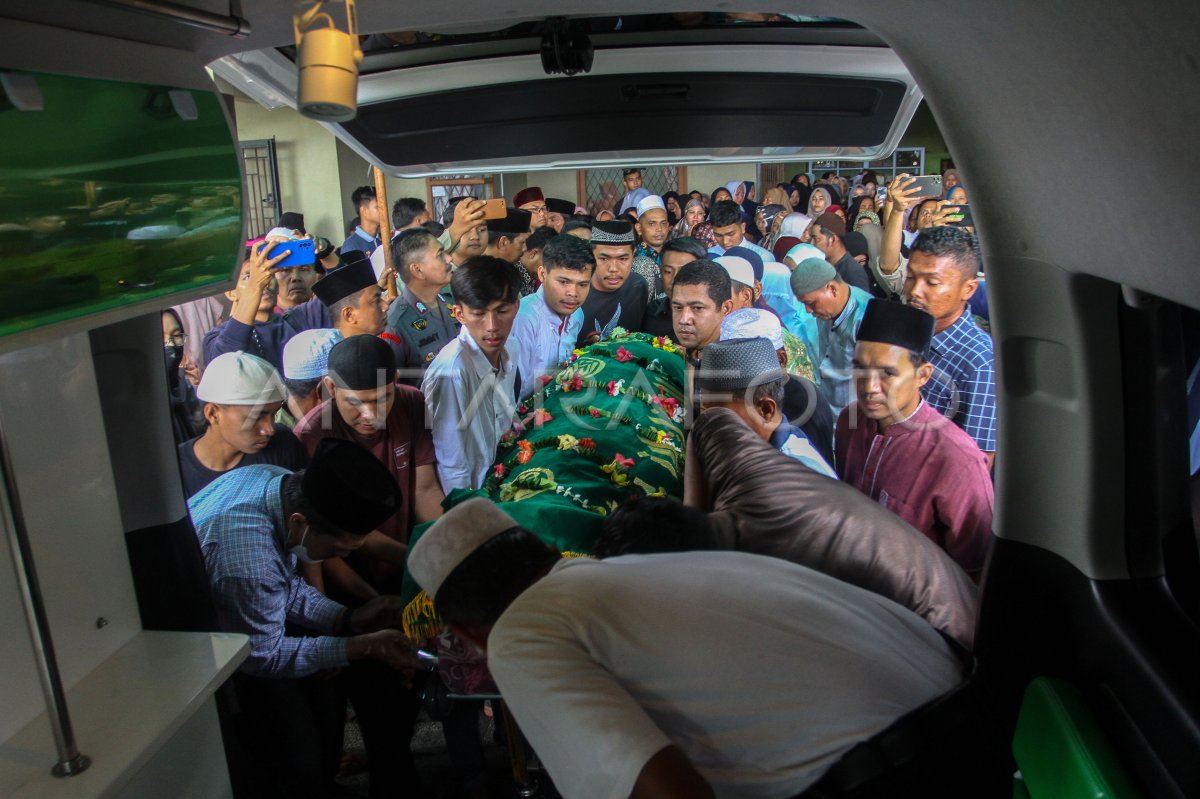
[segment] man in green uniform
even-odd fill
[[[401,377],[404,382],[419,385],[424,370],[444,345],[456,338],[461,327],[452,314],[452,303],[447,291],[451,273],[448,256],[439,240],[422,227],[402,231],[392,243],[394,262],[404,286],[402,293],[389,307],[386,330],[395,345]]]

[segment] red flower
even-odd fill
[[[626,458],[619,452],[614,455],[614,463],[620,467],[626,469],[632,468],[636,462],[631,458]]]
[[[671,416],[673,416],[679,406],[678,402],[675,398],[669,397],[661,397],[658,402],[666,413]]]
[[[495,477],[499,478],[503,478],[506,472],[505,468],[503,464],[496,464],[493,468],[493,472]]]
[[[579,391],[583,389],[584,385],[583,379],[580,375],[576,375],[571,382],[572,388],[575,391]]]
[[[635,356],[623,346],[619,346],[615,357],[618,362],[626,363],[633,360]]]
[[[517,454],[516,461],[520,464],[526,464],[531,459],[533,454],[532,451],[523,450]]]
[[[540,385],[544,386],[551,382],[553,378],[550,375],[544,374],[539,377]]]
[[[535,425],[541,425],[550,422],[553,418],[551,414],[543,408],[538,408],[534,414],[534,421]]]
[[[601,418],[601,412],[595,408],[590,409],[590,414],[595,418]]]
[[[577,444],[578,448],[583,449],[595,449],[596,443],[593,439],[585,437],[579,440]]]

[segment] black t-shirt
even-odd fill
[[[847,253],[833,266],[839,277],[848,285],[855,286],[870,293],[871,288],[866,269]]]
[[[783,414],[791,423],[802,430],[815,448],[830,466],[834,463],[833,443],[835,420],[830,407],[812,382],[803,376],[792,374],[784,385]]]
[[[669,298],[661,297],[650,302],[646,308],[640,328],[640,332],[658,336],[664,336],[676,341]]]
[[[274,426],[275,432],[267,446],[258,453],[245,454],[234,468],[259,464],[277,465],[295,471],[306,468],[309,461],[306,449],[289,428],[277,422]],[[194,452],[194,446],[198,438],[194,438],[179,445],[178,452],[181,475],[186,495],[189,499],[213,481],[226,473],[208,469],[199,461]]]
[[[647,304],[648,287],[645,279],[632,271],[621,288],[613,292],[601,292],[592,287],[583,305],[584,319],[577,345],[582,347],[595,342],[596,338],[608,337],[616,327],[622,327],[628,332],[639,332]]]

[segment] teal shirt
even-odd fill
[[[847,303],[840,314],[833,320],[817,319],[817,352],[811,353],[815,371],[820,373],[819,389],[837,418],[853,398],[854,390],[852,383],[852,361],[859,327],[871,296],[868,292],[853,286],[848,286],[850,293]]]

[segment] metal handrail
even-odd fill
[[[51,770],[55,777],[74,776],[86,770],[91,763],[90,759],[78,751],[55,654],[50,627],[43,600],[15,478],[15,474],[2,417],[0,413],[0,511],[3,515],[9,546],[12,552],[17,581],[25,610],[40,680],[47,705],[47,712],[58,755],[58,761]]]
[[[236,38],[244,38],[251,33],[251,27],[248,21],[238,16],[224,16],[160,0],[92,0],[92,2],[159,17],[175,22],[227,35]]]

